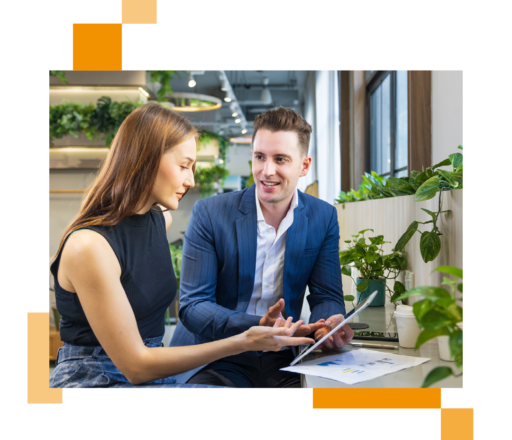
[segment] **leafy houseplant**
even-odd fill
[[[463,283],[458,281],[464,277],[462,269],[449,266],[441,266],[433,270],[454,276],[456,280],[444,277],[442,284],[449,287],[450,292],[442,287],[421,286],[414,288],[391,300],[396,301],[412,296],[420,296],[425,298],[413,304],[413,311],[419,326],[422,330],[418,337],[415,348],[416,350],[429,340],[441,336],[448,336],[450,352],[454,359],[455,365],[462,373],[456,375],[451,368],[444,366],[433,369],[424,380],[422,387],[428,387],[440,380],[452,375],[457,377],[462,374],[463,366],[463,331],[456,325],[463,321],[463,310],[457,302],[462,302]],[[456,298],[456,291],[460,292],[460,298]]]
[[[441,232],[437,225],[440,214],[447,211],[441,211],[441,191],[463,188],[463,157],[461,153],[453,153],[447,159],[421,172],[412,170],[410,177],[402,177],[398,178],[392,177],[384,178],[374,172],[368,173],[361,177],[363,181],[356,192],[353,188],[348,192],[341,192],[335,203],[344,203],[365,200],[369,200],[407,195],[413,195],[416,202],[432,199],[439,191],[439,203],[437,213],[421,208],[431,216],[432,220],[425,222],[414,221],[398,241],[395,250],[402,251],[416,231],[421,234],[420,249],[422,257],[425,262],[433,261],[439,253],[441,248],[441,241],[439,237]],[[422,232],[418,230],[419,224],[428,224],[432,223],[432,230]],[[439,168],[451,165],[452,171],[439,169]],[[462,149],[462,145],[457,148]]]
[[[379,293],[372,303],[373,306],[377,306],[384,305],[385,290],[388,289],[393,298],[396,298],[405,292],[405,287],[401,282],[395,281],[393,289],[387,286],[386,280],[396,279],[405,267],[408,262],[402,252],[395,251],[390,254],[384,255],[383,246],[386,242],[383,235],[372,237],[368,237],[369,243],[367,243],[364,234],[368,231],[374,232],[373,229],[366,229],[361,231],[356,235],[352,235],[353,240],[345,240],[345,243],[349,244],[349,248],[340,252],[340,263],[342,267],[342,274],[350,276],[356,285],[358,294],[357,304],[362,300],[371,294],[374,290],[378,290]],[[352,263],[359,271],[362,276],[355,281],[352,277],[350,266]],[[350,301],[354,300],[353,296],[348,295],[344,298]]]
[[[161,86],[157,93],[157,98],[158,102],[163,101],[166,94],[172,93],[171,81],[175,75],[181,78],[181,77],[178,71],[148,71],[150,78],[151,83],[160,83]]]
[[[61,82],[65,84],[68,84],[68,81],[66,77],[65,71],[61,71],[51,70],[49,72],[50,76],[54,76],[58,77]]]
[[[441,191],[446,190],[461,188],[463,183],[462,179],[463,157],[461,153],[455,153],[448,156],[450,157],[428,169],[422,173],[412,172],[411,177],[418,181],[424,181],[415,193],[414,200],[418,202],[428,200],[432,198],[439,192],[438,212],[433,212],[423,208],[420,208],[432,217],[431,220],[424,222],[413,221],[406,231],[398,241],[395,247],[395,251],[402,251],[416,231],[421,234],[420,245],[420,252],[424,262],[433,261],[438,255],[441,249],[441,241],[439,237],[442,234],[437,225],[440,214],[449,211],[441,211]],[[432,223],[432,230],[422,232],[418,230],[419,224],[429,224]],[[442,167],[451,165],[452,171],[436,169]],[[462,145],[458,147],[462,150]]]
[[[217,165],[210,167],[197,167],[195,174],[195,179],[198,184],[199,182],[201,198],[209,197],[214,195],[214,183],[220,181],[221,185],[227,177],[228,177],[229,173],[225,168],[219,165]]]
[[[227,150],[229,146],[229,139],[223,136],[213,132],[206,130],[202,130],[199,140],[199,144],[203,143],[208,144],[212,140],[216,139],[219,144],[219,157],[224,161],[226,160],[226,156]]]
[[[86,134],[87,138],[91,140],[97,138],[99,134],[106,134],[105,142],[108,147],[113,139],[120,125],[129,114],[143,103],[142,101],[133,102],[129,101],[123,102],[114,102],[108,97],[105,96],[98,99],[96,107],[92,104],[86,105],[79,103],[72,103],[66,102],[62,104],[54,106],[50,106],[50,141],[55,138],[60,138],[65,135],[70,135],[76,137],[81,133]]]

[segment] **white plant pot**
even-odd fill
[[[453,357],[450,356],[449,337],[450,336],[440,336],[436,339],[438,340],[439,354],[441,360],[445,361],[449,361],[453,362],[454,361]]]

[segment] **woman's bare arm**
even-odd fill
[[[303,321],[299,321],[292,326],[290,321],[286,327],[254,327],[239,335],[213,342],[194,346],[148,348],[144,345],[138,329],[134,314],[120,281],[121,270],[118,260],[109,244],[101,235],[89,230],[83,230],[70,237],[63,250],[59,272],[59,283],[67,290],[68,282],[77,293],[89,323],[101,345],[115,364],[131,383],[139,384],[184,372],[224,357],[251,350],[267,350],[276,351],[286,345],[296,345],[314,343],[310,338],[291,337]]]

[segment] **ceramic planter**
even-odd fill
[[[379,292],[370,305],[372,307],[384,306],[385,302],[385,279],[381,277],[382,282],[370,279],[370,283],[369,287],[365,290],[361,292],[357,292],[357,304],[358,304],[373,293],[376,289]],[[356,280],[357,286],[366,280],[361,278],[357,278]]]

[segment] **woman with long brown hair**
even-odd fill
[[[194,127],[182,116],[155,103],[147,103],[129,115],[118,130],[105,163],[84,200],[78,214],[65,231],[51,267],[54,278],[57,308],[61,315],[60,332],[64,345],[59,351],[56,367],[50,378],[50,387],[129,387],[138,386],[175,387],[196,387],[200,385],[177,385],[173,376],[227,356],[254,350],[279,350],[282,346],[312,343],[310,338],[292,337],[303,321],[292,324],[290,319],[285,323],[279,318],[274,327],[253,327],[242,334],[214,342],[188,347],[163,347],[161,342],[164,332],[164,316],[176,293],[177,286],[165,233],[173,221],[169,211],[177,209],[181,198],[193,187],[198,135]]]

